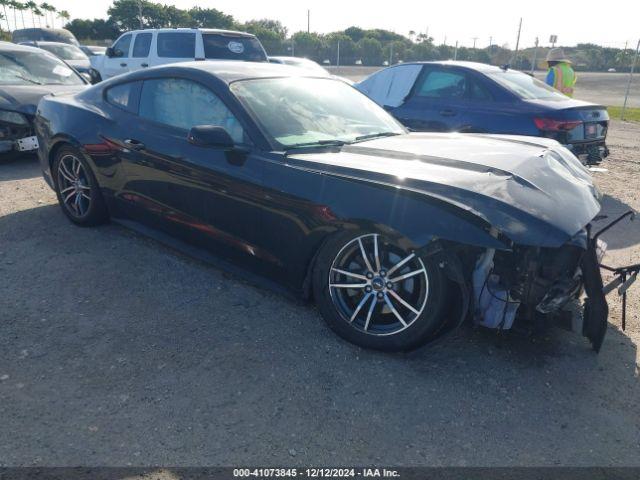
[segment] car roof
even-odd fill
[[[63,42],[47,41],[28,41],[22,43],[33,43],[35,47],[36,46],[44,45],[47,46],[49,45],[54,46],[72,47],[79,48],[78,46],[71,44]]]
[[[127,31],[122,34],[130,34],[146,32],[157,32],[161,33],[168,32],[199,32],[207,34],[219,34],[240,36],[247,37],[254,37],[254,35],[247,32],[236,31],[232,30],[217,29],[205,28],[159,28],[155,29],[142,29]]]
[[[42,50],[36,47],[32,46],[15,44],[10,42],[0,41],[0,51],[14,51],[37,52],[42,54],[43,52]]]
[[[233,60],[210,60],[204,61],[183,62],[159,66],[144,70],[147,72],[158,72],[164,70],[173,70],[180,69],[201,71],[213,75],[223,82],[227,84],[240,80],[263,78],[298,77],[323,78],[328,78],[309,74],[307,70],[292,66],[265,62],[248,62]]]
[[[469,69],[484,73],[504,71],[499,67],[487,64],[477,62],[461,61],[457,61],[449,60],[447,61],[425,61],[407,62],[400,64],[394,65],[387,68],[391,68],[403,65],[430,65],[428,64],[436,65],[455,66]]]
[[[269,56],[270,59],[291,60],[299,61],[303,61],[316,63],[318,63],[314,61],[305,57],[287,56]]]

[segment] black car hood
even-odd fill
[[[530,137],[463,134],[412,133],[349,145],[336,152],[319,151],[312,153],[290,153],[287,160],[291,166],[405,189],[443,201],[477,215],[518,244],[555,247],[567,242],[584,228],[599,213],[598,193],[588,172],[571,153],[552,140]]]
[[[86,88],[86,85],[28,85],[26,86],[20,85],[18,86],[0,86],[0,109],[15,111],[31,115],[35,114],[39,100],[46,95],[59,95],[72,93],[76,93]]]

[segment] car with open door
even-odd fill
[[[55,190],[63,213],[76,225],[89,226],[114,220],[233,271],[251,272],[251,277],[283,287],[315,303],[329,326],[342,337],[361,346],[385,350],[410,350],[451,332],[468,318],[485,327],[504,330],[519,322],[525,329],[543,323],[570,324],[599,349],[606,333],[608,312],[599,269],[601,247],[591,225],[600,210],[599,195],[587,170],[571,152],[553,140],[510,136],[410,132],[366,96],[341,81],[326,77],[309,77],[301,69],[265,63],[223,62],[193,62],[135,72],[105,81],[71,97],[47,97],[40,102],[36,120],[40,162],[45,180]]]
[[[467,132],[521,135],[544,137],[556,140],[569,149],[586,164],[597,164],[610,153],[606,145],[609,117],[606,107],[568,97],[530,75],[505,67],[501,68],[480,63],[447,61],[443,62],[417,62],[400,64],[378,71],[357,84],[356,87],[386,109],[407,127],[414,131]]]

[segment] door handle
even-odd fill
[[[124,143],[127,148],[131,150],[139,151],[145,148],[145,145],[137,140],[133,139],[125,139],[123,143]]]
[[[440,115],[447,117],[455,116],[456,115],[456,111],[451,109],[445,109],[440,111]]]
[[[123,62],[121,63],[120,64],[121,67],[126,67],[127,65],[128,64]]]
[[[149,66],[148,63],[142,63],[141,66],[143,68],[147,68]]]

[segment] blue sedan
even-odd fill
[[[522,135],[552,138],[566,146],[586,164],[597,164],[609,153],[605,143],[609,117],[605,107],[567,97],[533,77],[518,71],[478,63],[449,61],[445,62],[421,62],[400,64],[378,71],[355,86],[390,112],[404,125],[414,131],[468,132]]]

